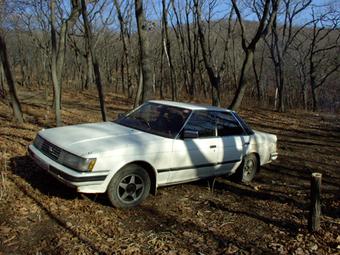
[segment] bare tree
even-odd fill
[[[66,51],[66,46],[67,34],[70,28],[74,25],[80,14],[80,5],[79,0],[71,0],[71,5],[72,9],[70,14],[66,20],[62,20],[61,27],[59,33],[59,43],[57,37],[55,8],[56,0],[51,0],[50,5],[50,16],[51,38],[51,55],[52,59],[51,64],[51,70],[53,86],[54,94],[54,104],[56,120],[56,125],[61,127],[62,123],[61,112],[60,113],[61,105],[61,96],[62,70],[63,70]]]
[[[256,64],[257,59],[256,59],[254,55],[252,62],[252,65],[254,73],[255,82],[257,93],[257,100],[260,102],[262,98],[263,94],[262,77],[263,79],[264,69],[264,60],[265,56],[264,55],[265,51],[265,47],[263,45],[260,53],[259,65]],[[257,67],[258,65],[258,69]]]
[[[231,33],[231,22],[233,11],[232,7],[229,13],[228,27],[224,43],[224,47],[222,53],[223,58],[219,66],[216,63],[216,58],[214,62],[213,53],[217,43],[217,39],[213,40],[213,43],[210,43],[210,30],[211,14],[216,3],[216,2],[210,3],[209,10],[208,29],[207,34],[204,30],[204,25],[202,22],[202,9],[201,11],[202,3],[198,0],[194,0],[194,3],[197,20],[199,38],[204,65],[208,75],[212,90],[212,105],[216,106],[220,106],[220,89],[221,75],[225,69],[227,64],[226,58],[226,54],[229,48],[229,45]],[[208,34],[208,39],[205,35]],[[221,53],[218,54],[221,55]]]
[[[275,100],[275,109],[282,112],[285,111],[285,104],[284,100],[285,94],[285,66],[286,58],[289,49],[291,45],[297,36],[302,30],[304,28],[308,26],[311,22],[307,22],[302,26],[297,29],[294,28],[294,22],[298,15],[302,12],[311,4],[312,0],[283,0],[283,10],[284,20],[282,26],[278,24],[277,17],[275,18],[273,23],[270,37],[266,39],[266,43],[269,47],[272,61],[274,65],[275,77],[276,85],[278,93],[278,96]]]
[[[106,122],[107,118],[105,103],[105,100],[103,88],[100,71],[100,66],[98,61],[96,55],[93,43],[93,38],[90,24],[88,20],[87,9],[86,5],[85,0],[81,0],[81,9],[84,25],[84,34],[86,47],[87,49],[88,47],[91,58],[91,62],[93,66],[95,78],[96,85],[98,93],[99,98],[102,117],[102,120]]]
[[[9,101],[12,108],[14,117],[16,121],[20,122],[18,123],[23,123],[23,117],[20,103],[18,99],[16,90],[15,81],[11,70],[10,65],[8,58],[7,51],[6,43],[1,34],[0,35],[0,54],[1,62],[7,82],[9,90],[8,91],[9,97]]]
[[[323,85],[330,76],[338,70],[340,69],[340,35],[339,31],[340,17],[339,13],[329,12],[316,19],[313,9],[313,28],[311,36],[311,41],[308,53],[309,72],[310,86],[312,94],[312,110],[316,112],[318,103],[316,89]],[[331,25],[326,26],[327,23]]]
[[[282,0],[279,5],[277,0],[235,0],[231,1],[209,0],[166,0],[158,1],[126,0],[110,0],[85,1],[88,27],[85,32],[83,19],[78,21],[81,10],[81,0],[57,0],[43,1],[14,0],[6,2],[5,10],[0,8],[0,26],[7,29],[6,38],[8,56],[14,80],[25,86],[44,88],[47,101],[49,84],[53,83],[54,101],[57,121],[61,124],[60,108],[61,100],[61,89],[83,89],[89,84],[97,85],[95,76],[100,77],[101,88],[136,97],[138,103],[152,97],[158,85],[160,96],[178,99],[187,95],[191,100],[210,97],[215,105],[230,97],[240,100],[244,95],[261,102],[273,93],[271,83],[278,89],[277,106],[295,107],[303,104],[305,108],[324,109],[331,107],[335,100],[336,82],[339,76],[337,39],[338,27],[334,28],[335,14],[330,13],[329,5],[314,6],[315,10],[320,10],[314,18],[316,23],[309,19],[304,24],[298,15],[311,14],[310,0]],[[2,88],[2,94],[7,93],[5,73],[0,71],[0,88],[5,84],[6,91]],[[258,17],[258,21],[246,21],[247,14]],[[98,66],[99,75],[95,75],[92,54]],[[279,6],[276,20],[273,10],[275,6]],[[104,104],[104,91],[99,91],[100,97]],[[326,102],[326,98],[331,99],[331,103]],[[252,90],[248,94],[248,85]],[[139,90],[133,89],[139,85]],[[234,7],[238,7],[238,14]]]
[[[127,83],[128,97],[130,98],[132,95],[132,81],[130,71],[130,64],[129,39],[130,35],[127,28],[126,21],[124,21],[124,17],[122,12],[121,9],[121,4],[117,1],[119,0],[114,0],[114,2],[117,12],[120,28],[120,37],[122,42],[123,48],[123,55],[122,68],[121,73],[122,71],[122,77],[124,77],[124,64],[125,62],[126,69]],[[129,4],[127,4],[127,8],[131,8]],[[124,84],[123,87],[124,89]]]
[[[290,55],[295,67],[297,74],[300,86],[300,95],[302,99],[302,105],[305,110],[309,109],[308,108],[308,74],[308,58],[309,60],[308,46],[305,45],[310,43],[302,36],[300,40],[298,37],[292,45],[292,49],[290,53],[288,54]]]
[[[162,0],[162,21],[164,34],[162,43],[163,43],[164,50],[169,67],[170,71],[170,79],[172,96],[172,100],[176,100],[178,96],[177,88],[176,83],[176,76],[173,64],[170,41],[168,27],[168,19],[167,15],[169,8],[170,3],[168,4],[167,5],[166,0]]]
[[[2,65],[0,65],[0,99],[4,99],[6,98],[5,87],[5,82],[4,71],[2,67]]]
[[[149,42],[147,33],[149,29],[149,25],[146,19],[145,14],[143,8],[143,0],[135,0],[135,13],[137,24],[138,35],[139,41],[139,49],[140,59],[142,78],[143,84],[142,82],[141,102],[144,102],[152,98],[153,92],[153,83],[152,76],[151,59],[149,53]]]
[[[252,63],[254,57],[254,53],[258,42],[262,38],[267,34],[270,27],[273,21],[276,17],[279,4],[280,0],[265,0],[262,12],[259,16],[259,22],[255,34],[252,38],[249,43],[247,43],[246,32],[246,28],[244,24],[242,16],[238,6],[236,0],[231,0],[236,13],[241,30],[241,41],[243,50],[245,54],[239,78],[238,85],[235,95],[230,106],[231,109],[238,109],[241,104],[246,88],[246,84],[245,80],[249,68]]]
[[[35,1],[21,0],[16,3],[19,19],[22,23],[20,31],[18,34],[24,34],[26,43],[22,52],[21,56],[29,60],[30,66],[27,62],[27,65],[31,67],[32,72],[31,76],[35,78],[40,87],[44,86],[46,99],[47,101],[49,85],[51,84],[51,37],[49,33],[50,28],[49,7],[49,3],[46,1]],[[30,56],[24,56],[31,53],[35,59]],[[27,51],[28,47],[34,50]],[[27,45],[27,41],[31,41],[29,45]],[[34,60],[35,64],[31,65]]]
[[[180,68],[184,83],[187,89],[188,87],[188,80],[187,73],[188,71],[186,58],[185,43],[183,28],[182,24],[181,19],[179,16],[175,1],[171,0],[170,2],[176,19],[176,24],[174,24],[173,19],[170,19],[171,24],[173,30],[175,34],[178,51],[179,56],[181,65]],[[162,47],[162,55],[163,53],[164,55],[164,47]],[[164,28],[162,33],[163,39],[164,38]],[[163,54],[162,56],[162,60],[163,58]],[[161,41],[163,42],[164,39]]]
[[[322,6],[313,6],[311,9],[311,18],[306,29],[302,30],[295,40],[292,44],[292,49],[289,53],[289,57],[292,59],[297,73],[300,86],[300,93],[302,100],[302,104],[305,110],[308,110],[310,104],[312,110],[316,111],[318,107],[318,93],[316,92],[319,87],[323,86],[330,77],[340,69],[340,34],[338,30],[338,27],[340,23],[340,16],[338,10],[333,9],[328,5],[324,5]],[[311,94],[311,100],[309,100],[309,91]],[[317,15],[317,10],[319,11]]]

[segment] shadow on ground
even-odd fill
[[[111,206],[110,202],[105,194],[85,194],[77,192],[76,188],[72,188],[67,186],[59,181],[37,165],[35,164],[29,156],[20,156],[11,158],[10,163],[10,168],[14,174],[22,178],[35,189],[44,195],[57,197],[68,200],[76,199],[83,199],[90,200],[94,202],[99,203],[105,206]]]

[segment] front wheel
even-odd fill
[[[249,182],[251,182],[255,176],[256,173],[259,166],[259,162],[255,154],[249,154],[244,157],[242,162],[236,172],[236,176],[237,180],[244,183]]]
[[[151,183],[149,175],[145,169],[137,165],[132,164],[123,168],[116,173],[113,177],[108,187],[107,192],[110,202],[111,200],[112,205],[118,208],[127,208],[136,206],[142,202],[149,194]]]

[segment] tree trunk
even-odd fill
[[[164,63],[163,65],[164,61],[164,47],[161,48],[161,53],[160,62],[161,60],[160,67],[160,73],[159,90],[159,95],[161,99],[164,99],[163,87],[164,81]],[[163,42],[164,33],[163,29],[162,32],[162,40]]]
[[[143,0],[135,0],[135,13],[137,24],[139,40],[139,47],[140,59],[142,71],[143,87],[141,100],[142,101],[138,103],[144,102],[152,98],[153,95],[152,90],[152,74],[151,61],[149,53],[149,42],[147,33],[148,29],[148,25],[145,16],[143,8]]]
[[[71,1],[72,8],[70,15],[61,25],[59,36],[59,42],[57,47],[57,34],[56,27],[55,4],[56,4],[55,0],[51,0],[50,5],[51,44],[51,56],[52,60],[51,63],[51,72],[53,87],[54,103],[53,103],[55,111],[56,123],[57,127],[62,125],[62,120],[60,111],[61,109],[61,93],[62,85],[61,87],[62,79],[62,73],[64,65],[64,61],[66,52],[66,44],[68,31],[75,23],[79,15],[79,1]]]
[[[96,61],[98,60],[93,60],[93,65],[95,77],[96,87],[97,87],[100,104],[100,106],[102,118],[103,121],[107,121],[107,116],[105,104],[105,100],[104,91],[101,80],[101,77],[99,63]],[[81,0],[83,1],[85,0]]]
[[[91,56],[90,49],[87,49],[86,52],[86,66],[85,64],[86,70],[86,76],[85,85],[84,87],[86,90],[90,88],[90,87],[93,82],[93,66]]]
[[[5,82],[4,71],[1,63],[0,65],[0,100],[1,98],[5,99],[6,97],[5,87],[3,86],[5,86]]]
[[[119,63],[118,58],[116,58],[115,61],[115,92],[118,93],[119,82],[118,71],[119,67],[118,69]]]
[[[137,91],[134,103],[134,107],[136,107],[140,104],[141,98],[143,87],[143,76],[142,69],[140,66],[139,71],[139,79]]]
[[[259,76],[257,72],[255,63],[254,59],[255,59],[254,57],[252,62],[253,64],[253,68],[255,77],[255,81],[257,93],[257,99],[259,103],[261,100],[261,96],[260,81]]]
[[[23,123],[23,117],[20,103],[18,99],[15,84],[14,78],[12,74],[8,58],[6,44],[1,34],[0,37],[0,56],[2,65],[7,82],[9,90],[9,101],[12,108],[14,117],[17,122],[22,123]]]
[[[93,38],[90,24],[88,19],[86,5],[85,0],[81,0],[81,11],[84,23],[84,30],[85,42],[89,50],[91,58],[94,71],[95,81],[98,93],[102,118],[103,122],[107,120],[107,117],[105,103],[104,91],[101,79],[101,76],[99,63],[96,56],[95,51],[93,44]]]
[[[220,76],[212,76],[214,77],[209,76],[210,82],[212,86],[212,105],[215,106],[220,106],[220,88],[219,90],[220,84]]]
[[[52,59],[51,64],[51,73],[52,77],[54,101],[53,105],[55,110],[55,114],[56,126],[61,126],[62,122],[60,110],[61,93],[60,88],[60,80],[58,79],[57,68],[57,42],[55,26],[56,21],[55,20],[55,0],[50,1],[50,9],[51,15],[50,13],[51,29],[51,55]]]
[[[316,111],[317,109],[317,98],[315,90],[316,88],[316,77],[314,61],[313,59],[314,57],[313,50],[310,54],[309,59],[309,73],[310,85],[312,97],[312,111]],[[315,38],[314,37],[312,42],[314,43]],[[314,48],[314,45],[313,46]]]
[[[31,73],[28,69],[28,65],[24,51],[25,51],[22,40],[18,34],[17,36],[18,48],[18,52],[20,56],[22,56],[19,60],[19,61],[21,76],[20,82],[17,82],[22,86],[32,85],[31,84],[31,74],[27,74],[30,72]]]
[[[232,4],[235,10],[240,27],[241,33],[241,43],[245,56],[242,66],[239,79],[236,93],[234,97],[230,106],[231,109],[236,110],[240,107],[246,88],[245,76],[249,69],[249,67],[253,60],[256,47],[260,39],[266,36],[270,27],[275,19],[279,4],[279,0],[274,1],[265,0],[263,8],[256,32],[248,44],[245,33],[245,29],[239,8],[238,8],[236,0],[232,0]]]
[[[311,86],[312,98],[312,109],[314,112],[317,111],[317,95],[315,89],[316,91],[315,87]]]
[[[212,52],[208,49],[205,36],[201,22],[201,8],[199,3],[198,0],[195,0],[194,2],[197,18],[198,32],[201,48],[203,60],[209,79],[210,83],[212,87],[212,105],[215,106],[220,106],[220,76],[217,70],[216,74],[213,67],[213,65],[211,62],[211,55],[208,54]]]
[[[246,86],[245,77],[253,60],[254,54],[253,50],[248,50],[247,49],[245,58],[242,65],[242,66],[238,83],[238,86],[234,97],[230,106],[229,107],[230,109],[237,110],[240,106],[246,90]]]
[[[308,110],[308,92],[307,87],[308,86],[304,85],[303,90],[303,104],[304,110]]]
[[[261,87],[263,72],[264,57],[265,47],[262,47],[261,56],[259,71],[258,71],[256,67],[256,63],[255,56],[253,57],[252,64],[254,72],[256,85],[257,92],[257,96],[258,102],[261,102],[262,96],[262,85]]]
[[[284,86],[282,85],[280,85],[278,89],[278,98],[277,111],[281,112],[285,112],[285,108],[284,97],[285,93],[284,95]]]
[[[128,98],[131,98],[133,93],[132,92],[132,84],[130,70],[130,61],[127,39],[127,29],[126,29],[123,16],[121,12],[120,6],[118,2],[118,0],[114,0],[114,2],[117,12],[118,19],[120,24],[120,35],[123,45],[123,51],[124,55],[123,59],[125,63],[126,69],[127,82],[127,86]]]
[[[170,71],[170,79],[172,95],[172,99],[173,101],[177,100],[177,94],[176,79],[173,64],[171,52],[170,42],[168,30],[167,15],[168,10],[167,9],[166,4],[166,0],[162,0],[162,14],[164,30],[164,41],[163,39],[164,50],[168,63]]]
[[[306,73],[305,68],[302,67],[303,64],[299,63],[300,67],[299,68],[300,90],[300,95],[302,99],[302,106],[304,110],[308,110],[308,92],[306,84],[307,82]]]
[[[122,91],[123,95],[125,95],[125,75],[124,73],[125,69],[124,65],[124,61],[121,61],[120,70],[121,77],[121,81]],[[124,57],[121,58],[124,59]]]
[[[197,22],[195,22],[195,17],[193,21],[191,21],[190,15],[190,1],[186,1],[185,16],[186,25],[185,23],[187,39],[187,47],[189,62],[190,64],[187,72],[188,85],[189,85],[188,89],[191,100],[195,97],[196,87],[195,79],[194,77],[196,69],[196,64],[198,56],[198,45],[199,41],[197,37]],[[215,98],[217,97],[219,93],[215,93],[216,94],[212,97]],[[191,34],[192,33],[194,33],[194,37],[192,41]],[[215,89],[211,88],[213,89],[212,93],[214,93]]]
[[[276,110],[280,112],[285,112],[285,100],[284,102],[285,96],[284,98],[285,92],[284,94],[285,83],[283,69],[284,71],[284,65],[283,63],[276,65],[277,69],[277,71],[276,78],[277,76],[278,98],[278,102]]]

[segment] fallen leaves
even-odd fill
[[[339,207],[339,202],[334,198],[337,191],[334,183],[339,178],[338,169],[339,156],[334,153],[335,146],[340,144],[340,140],[333,135],[339,135],[340,122],[336,119],[330,119],[317,127],[320,116],[302,115],[298,113],[281,114],[270,111],[244,110],[243,115],[255,126],[279,134],[280,159],[274,164],[262,168],[254,183],[245,185],[221,178],[216,179],[213,193],[205,181],[159,189],[157,196],[150,196],[140,207],[127,210],[112,208],[104,195],[92,196],[80,196],[74,190],[68,189],[43,173],[26,156],[26,147],[34,137],[37,131],[45,126],[53,126],[53,111],[46,112],[46,101],[43,108],[37,107],[41,103],[37,97],[34,106],[24,101],[23,110],[31,116],[31,122],[19,127],[13,124],[8,117],[11,113],[0,104],[0,170],[1,174],[0,187],[5,193],[0,202],[0,253],[31,254],[112,254],[261,254],[321,254],[340,253],[339,220],[331,213]],[[97,106],[97,98],[89,92],[79,93],[64,91],[65,105],[62,113],[66,124],[99,121],[100,115]],[[320,233],[312,234],[308,233],[305,228],[307,215],[309,174],[312,169],[320,169],[326,173],[323,185],[324,197],[322,224],[323,229]],[[128,102],[114,94],[109,95],[120,103],[109,102],[114,117],[116,109],[131,109]],[[327,136],[329,129],[333,137]],[[83,104],[85,97],[88,105]]]
[[[7,235],[12,229],[12,228],[5,226],[0,226],[0,234],[3,235]]]

